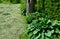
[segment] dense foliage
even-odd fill
[[[38,19],[41,15],[40,13],[36,12],[35,13],[31,13],[26,16],[27,22],[28,24],[32,22],[32,20]]]
[[[42,16],[44,13],[44,18],[55,19],[60,20],[60,15],[59,17],[60,13],[60,7],[59,9],[60,4],[60,0],[39,0],[41,1],[37,0],[37,4],[36,5],[37,9],[36,9],[39,13],[43,13]]]
[[[59,6],[60,2],[59,4],[60,0],[45,0],[45,5],[44,3],[45,7],[45,17],[52,19],[55,19],[60,20],[59,18],[60,18],[59,14],[60,16],[60,10]]]
[[[49,19],[40,18],[36,20],[33,20],[31,24],[29,24],[27,28],[28,30],[29,39],[54,39],[52,38],[57,39],[58,39],[59,32],[60,28],[60,23],[57,22],[59,21],[54,20],[56,21],[53,21]]]
[[[43,13],[40,15],[44,15],[41,17],[52,19],[56,20],[54,19],[60,20],[60,7],[59,9],[60,4],[60,0],[37,0],[37,2],[35,6],[35,10],[37,10],[35,12]],[[26,6],[25,5],[21,5],[25,7],[22,7],[22,10],[24,14],[26,11]],[[27,4],[25,2],[22,4]]]

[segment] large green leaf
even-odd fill
[[[39,35],[35,38],[33,39],[39,39],[41,35],[39,32]]]
[[[49,31],[48,29],[47,33],[45,33],[46,36],[51,37],[52,33],[54,33],[54,30]]]
[[[33,34],[37,34],[39,30],[40,29],[37,29],[33,31]]]

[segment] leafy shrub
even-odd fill
[[[40,17],[40,13],[36,12],[35,13],[31,13],[26,16],[27,22],[30,23],[33,21],[31,20],[38,19]]]
[[[60,0],[45,0],[43,5],[43,0],[37,0],[37,4],[36,4],[36,7],[37,9],[36,9],[38,12],[42,12],[42,15],[43,15],[42,17],[44,17],[44,18],[54,19],[55,21],[56,19],[60,21],[60,8],[59,7]],[[44,13],[43,13],[44,12]],[[44,14],[44,15],[43,14]]]
[[[59,8],[59,4],[60,0],[45,0],[45,14],[47,15],[45,15],[47,18],[60,20],[60,13],[59,10],[60,12]]]
[[[42,0],[36,0],[37,2],[35,6],[36,11],[41,13],[43,9],[41,8],[43,7],[42,4]]]
[[[60,23],[57,22],[59,21],[55,21],[43,18],[40,18],[36,20],[33,20],[31,24],[28,24],[27,30],[28,28],[28,33],[27,34],[29,35],[29,39],[54,39],[52,38],[58,39],[59,32],[60,28]]]

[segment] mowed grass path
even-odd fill
[[[19,39],[22,34],[25,33],[25,29],[24,25],[25,27],[25,21],[26,23],[25,17],[21,16],[20,13],[21,13],[20,10],[20,4],[0,4],[0,39]]]

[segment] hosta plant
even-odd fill
[[[58,39],[59,31],[60,27],[60,23],[57,22],[59,21],[53,21],[49,19],[41,18],[40,18],[36,20],[33,20],[31,24],[28,24],[27,28],[28,30],[27,35],[28,33],[29,39]]]

